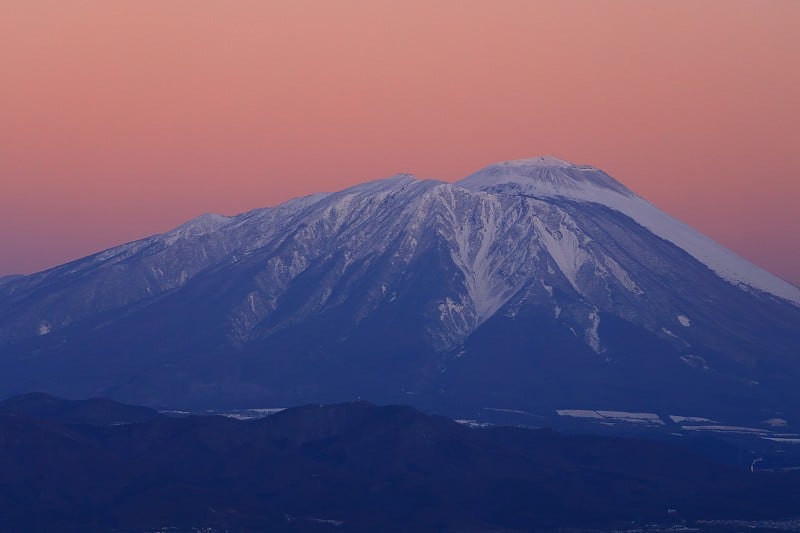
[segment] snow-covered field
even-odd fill
[[[786,426],[787,422],[782,419],[769,419],[762,422],[769,428],[764,428],[736,425],[727,425],[721,422],[706,417],[683,415],[667,415],[663,420],[659,415],[652,413],[579,409],[578,409],[562,409],[556,411],[557,415],[606,425],[625,424],[636,424],[654,427],[666,426],[665,421],[680,426],[680,432],[671,432],[675,435],[703,432],[732,435],[747,435],[783,444],[800,444],[800,435],[788,433],[776,433],[773,429]]]
[[[160,411],[163,415],[181,417],[185,416],[198,415],[222,416],[239,420],[244,420],[259,419],[285,410],[285,408],[250,408],[248,409],[214,410],[207,410],[200,412],[195,412],[176,410],[164,410]]]
[[[665,424],[658,415],[653,413],[614,411],[600,410],[581,410],[565,409],[556,411],[559,416],[563,416],[577,418],[584,418],[598,420],[615,423],[624,423],[643,424],[660,426]]]

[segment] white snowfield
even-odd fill
[[[589,166],[577,165],[551,157],[539,157],[528,160],[511,161],[490,166],[458,182],[459,186],[469,189],[514,194],[521,194],[538,198],[559,197],[575,201],[601,204],[625,214],[656,235],[678,246],[707,266],[724,279],[736,285],[742,284],[800,305],[800,289],[748,261],[687,225],[673,218],[629,190],[600,170]]]
[[[705,431],[725,433],[739,433],[752,434],[765,435],[769,434],[769,431],[759,428],[755,428],[738,426],[716,425],[685,425],[681,427],[683,430],[698,431]]]
[[[717,422],[715,420],[703,417],[693,416],[673,415],[669,415],[669,418],[675,423],[705,423],[714,424]]]
[[[575,418],[583,418],[613,422],[621,422],[637,424],[659,425],[664,425],[664,423],[658,415],[653,413],[595,410],[560,409],[555,412],[560,416]]]
[[[751,427],[726,425],[705,417],[677,415],[667,415],[674,424],[680,424],[682,432],[732,434],[747,435],[784,444],[800,444],[800,435],[783,433],[776,433],[771,430]],[[591,422],[606,425],[622,423],[637,424],[651,427],[665,425],[661,417],[653,413],[575,409],[562,409],[555,412],[560,416],[581,419]],[[686,433],[672,433],[672,435],[680,436]]]

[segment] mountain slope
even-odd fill
[[[416,404],[454,411],[492,405],[507,408],[606,408],[689,409],[696,414],[732,413],[757,419],[797,412],[800,398],[794,386],[800,376],[800,290],[738,257],[651,206],[600,170],[548,158],[496,164],[454,184],[398,176],[231,217],[205,215],[165,234],[127,244],[57,268],[0,285],[0,392],[46,391],[68,395],[106,396],[153,405],[278,405],[363,398]]]
[[[151,408],[122,404],[111,400],[99,398],[72,401],[59,399],[47,394],[39,393],[30,393],[25,395],[15,396],[0,402],[0,414],[22,416],[52,421],[61,424],[81,424],[105,426],[149,421],[159,417],[159,413]]]
[[[513,161],[493,165],[460,181],[459,185],[474,190],[526,196],[537,198],[563,198],[575,201],[601,204],[625,214],[656,235],[671,242],[705,264],[726,280],[785,299],[800,305],[800,289],[747,261],[695,230],[671,217],[636,195],[603,172],[593,167],[573,165],[554,158],[540,157],[529,160]]]

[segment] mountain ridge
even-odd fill
[[[720,463],[673,443],[631,438],[561,434],[551,430],[504,427],[473,428],[405,406],[376,406],[365,402],[295,407],[261,419],[242,421],[219,416],[154,417],[118,423],[116,416],[87,426],[63,415],[85,400],[69,403],[50,397],[56,416],[0,411],[0,528],[16,531],[134,531],[207,529],[245,531],[327,531],[336,526],[351,531],[409,531],[435,527],[446,530],[536,530],[562,527],[615,529],[634,520],[665,522],[716,518],[777,519],[793,515],[799,497],[797,472],[750,472]],[[148,412],[146,408],[116,404],[115,410]]]
[[[580,165],[550,156],[539,156],[533,158],[500,162],[488,166],[466,177],[451,183],[428,179],[421,179],[409,173],[399,173],[390,177],[364,182],[338,191],[338,193],[359,192],[384,189],[399,182],[422,181],[446,185],[453,185],[476,191],[488,191],[509,194],[531,195],[537,198],[561,197],[577,201],[596,202],[626,214],[651,231],[662,221],[643,223],[641,219],[647,217],[630,214],[637,209],[622,205],[602,195],[593,198],[587,191],[579,186],[585,183],[638,200],[662,214],[657,208],[631,191],[621,183],[598,168],[587,165]],[[76,260],[29,275],[12,275],[0,277],[0,284],[24,277],[36,276],[91,257],[102,257],[119,249],[160,238],[164,239],[170,244],[181,238],[191,235],[199,236],[217,230],[221,227],[266,210],[285,208],[295,204],[313,203],[335,193],[321,192],[293,198],[271,207],[258,208],[232,216],[213,213],[202,214],[183,223],[168,231],[121,244]],[[800,306],[800,287],[727,250],[726,259],[749,263],[759,271],[758,275],[773,278],[761,287],[758,282],[744,283],[754,289],[761,290]],[[715,269],[712,265],[713,270],[732,283],[740,281],[735,274],[728,278],[724,268]],[[533,186],[506,190],[497,190],[503,186],[521,184]],[[681,230],[700,233],[680,221],[675,220]],[[724,248],[704,236],[705,240],[700,245],[713,245],[717,248]],[[586,180],[579,174],[590,174],[601,179]],[[685,238],[674,243],[686,248]],[[578,171],[578,176],[566,174],[565,170]],[[691,254],[703,261],[702,254],[696,252]],[[559,186],[553,187],[554,182]]]

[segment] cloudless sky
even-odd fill
[[[602,168],[656,205],[786,279],[800,285],[800,0],[434,1],[214,1],[0,0],[0,274],[33,272],[123,242],[161,232],[203,212],[230,214],[403,171],[452,181],[493,162],[546,154]]]

